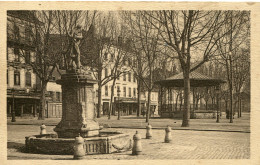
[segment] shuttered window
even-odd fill
[[[20,85],[20,72],[16,70],[15,72],[14,70],[14,85]]]
[[[30,72],[26,72],[26,86],[31,86],[31,73]]]

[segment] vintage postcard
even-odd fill
[[[259,121],[260,114],[258,110],[259,90],[259,69],[260,3],[194,2],[23,2],[18,2],[1,2],[0,18],[1,44],[0,68],[1,96],[1,132],[1,163],[6,164],[45,164],[49,162],[56,164],[64,163],[111,164],[254,164],[260,164]]]

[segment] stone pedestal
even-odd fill
[[[81,137],[87,137],[98,136],[100,128],[98,122],[95,121],[94,98],[95,97],[94,92],[93,86],[96,82],[90,74],[86,74],[80,73],[74,72],[76,73],[67,73],[61,76],[61,79],[56,82],[61,85],[62,89],[62,118],[60,122],[54,129],[55,132],[57,132],[59,138],[74,138],[78,136],[80,132]]]

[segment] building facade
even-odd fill
[[[112,114],[116,114],[116,108],[120,107],[122,115],[129,115],[134,114],[136,113],[137,105],[137,81],[133,73],[134,72],[129,71],[126,73],[124,73],[119,77],[116,80],[114,88],[114,96],[112,102],[111,99],[111,90],[113,82],[111,81],[110,81],[102,87],[102,114],[107,116],[109,108],[111,102],[112,103],[113,111],[112,109]],[[111,71],[112,70],[108,67],[103,70],[103,76],[109,75]],[[97,105],[98,98],[97,91],[98,87],[95,83],[94,88],[96,92],[96,97],[95,102]]]
[[[47,87],[47,96],[48,96],[46,100],[46,106],[45,117],[48,118],[61,118],[62,116],[62,94],[61,85],[56,83],[56,79],[57,80],[61,78],[61,74],[63,74],[66,72],[63,70],[59,70],[59,73],[57,69],[54,69],[53,73],[52,74],[52,79],[48,82]]]
[[[108,115],[109,111],[110,104],[112,104],[112,110],[111,114],[116,115],[120,109],[121,115],[136,115],[138,108],[138,99],[137,80],[130,66],[133,61],[131,57],[131,53],[129,53],[126,58],[122,61],[122,66],[117,69],[121,69],[122,74],[116,78],[114,89],[114,95],[111,101],[111,92],[112,94],[111,88],[113,88],[113,80],[110,81],[103,86],[102,87],[102,110],[101,114]],[[117,54],[114,55],[109,54],[104,58],[108,61],[112,61],[102,70],[102,75],[101,80],[112,75],[114,65],[115,65],[114,59],[116,58]],[[158,92],[153,91],[151,95],[151,114],[158,114]],[[141,112],[145,113],[148,100],[148,91],[141,91]],[[96,92],[96,97],[95,102],[97,106],[98,100],[98,85],[95,83],[94,88]],[[114,50],[110,52],[115,52]],[[93,76],[96,77],[98,76]]]
[[[33,38],[34,28],[34,24],[30,18],[34,17],[28,12],[28,11],[7,11],[7,57],[6,55],[7,62],[7,115],[11,117],[11,113],[15,113],[15,116],[36,116],[38,112],[39,96],[39,92],[37,92],[36,77],[37,77],[29,63],[34,63],[36,59],[35,56],[35,47]]]

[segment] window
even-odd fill
[[[108,86],[106,84],[105,89],[105,96],[108,96]]]
[[[55,81],[56,79],[56,77],[54,76],[52,76],[52,80]]]
[[[19,26],[20,30],[19,28],[20,33],[20,37],[23,41],[24,43],[25,39],[25,27],[26,26],[23,25]]]
[[[131,88],[129,86],[129,97],[131,97]]]
[[[15,72],[14,70],[14,85],[20,85],[20,72],[16,70]]]
[[[120,86],[117,86],[117,96],[120,97]]]
[[[108,56],[108,54],[106,52],[104,55],[104,60],[107,60]]]
[[[15,59],[16,62],[20,62],[20,55],[19,50],[20,49],[16,48],[14,49]]]
[[[133,82],[136,82],[136,78],[134,74],[133,78]]]
[[[117,78],[117,80],[120,80],[120,77],[118,73]]]
[[[56,100],[57,102],[61,102],[61,93],[60,92],[56,92]]]
[[[53,91],[49,91],[49,96],[51,97],[52,101],[55,101],[54,94],[54,92]]]
[[[126,87],[124,87],[123,90],[123,96],[126,97]]]
[[[15,56],[14,55],[14,48],[8,47],[7,52],[8,56],[7,54],[7,60],[10,61],[14,61]]]
[[[126,81],[126,73],[124,73],[123,77],[123,81]]]
[[[30,63],[31,55],[30,56],[30,51],[26,51],[25,54],[26,55],[25,57],[25,61],[28,65]]]
[[[129,57],[128,60],[128,65],[132,66],[130,65],[132,65],[132,61]]]
[[[96,97],[98,97],[98,90],[96,90]]]
[[[129,71],[128,76],[128,81],[131,82],[131,73]]]
[[[136,88],[133,88],[133,96],[136,97]]]
[[[109,69],[105,68],[105,77],[108,77],[108,70]]]
[[[32,52],[31,50],[30,55],[30,59],[31,57],[30,62],[35,62],[35,52]],[[62,57],[62,61],[64,64],[64,59]]]
[[[16,25],[14,25],[14,38],[15,40],[19,40],[20,36],[20,34],[19,27]]]
[[[27,71],[26,74],[26,86],[31,86],[31,73]]]
[[[26,42],[28,42],[30,44],[32,40],[31,30],[30,27],[27,26],[25,29],[25,38]]]
[[[8,38],[14,39],[14,22],[10,20],[9,19],[8,17],[7,26],[7,32]]]
[[[118,45],[122,45],[123,41],[123,39],[120,35],[118,38]]]
[[[114,59],[114,54],[113,55],[112,53],[110,58],[112,62]]]

